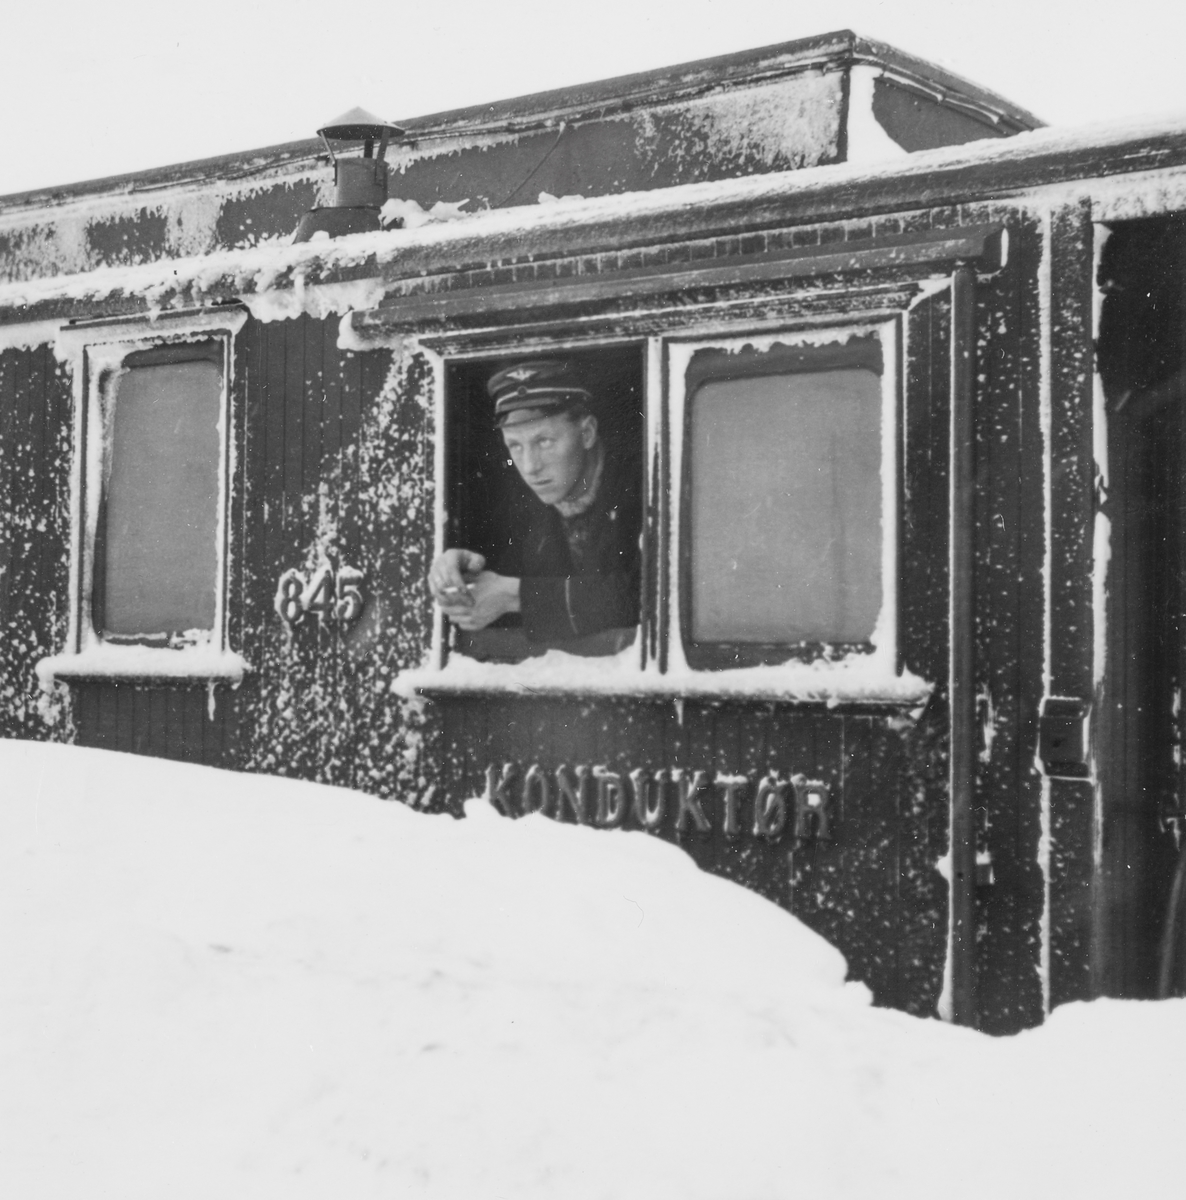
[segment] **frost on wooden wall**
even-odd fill
[[[69,525],[70,433],[70,388],[50,346],[0,350],[0,631],[0,737],[69,741],[72,735],[65,689],[48,695],[40,690],[33,664],[46,655],[55,653],[64,640],[67,622]]]
[[[105,266],[127,266],[199,256],[223,249],[244,248],[264,244],[287,243],[302,214],[332,194],[332,178],[319,166],[307,163],[300,169],[288,168],[286,178],[277,172],[248,181],[224,180],[176,186],[138,194],[121,191],[76,197],[56,204],[19,207],[0,212],[0,282],[11,283],[89,272]]]
[[[706,96],[658,111],[643,110],[629,115],[638,145],[654,158],[661,149],[664,156],[701,164],[715,174],[752,171],[792,170],[836,159],[842,115],[842,87],[839,73],[809,72],[772,83]]]
[[[589,112],[569,121],[547,119],[524,131],[478,128],[452,133],[426,131],[416,142],[393,146],[389,152],[392,197],[430,211],[435,205],[467,203],[469,211],[535,203],[540,193],[602,195],[818,165],[840,159],[843,112],[842,73],[811,70],[788,77],[610,113]],[[132,267],[260,246],[287,244],[306,210],[333,202],[333,172],[312,147],[288,161],[254,162],[249,154],[225,166],[221,178],[199,172],[190,178],[155,184],[150,177],[92,185],[55,197],[14,198],[0,206],[0,284],[85,274],[104,267]]]
[[[391,684],[399,671],[419,662],[429,641],[430,610],[423,584],[431,554],[433,507],[428,465],[432,463],[431,369],[423,355],[368,351],[362,379],[377,378],[381,384],[363,397],[358,437],[346,443],[319,483],[295,498],[314,535],[299,547],[297,559],[286,564],[262,562],[257,575],[246,579],[245,655],[255,670],[245,698],[242,767],[360,788],[381,795],[416,799],[427,791],[430,782],[420,774],[421,729],[418,702],[393,695]],[[273,609],[277,575],[284,564],[309,575],[332,563],[363,571],[366,600],[360,620],[344,627],[310,616],[295,625],[287,624]],[[342,369],[353,356],[346,354],[337,368]]]

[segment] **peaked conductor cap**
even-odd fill
[[[565,360],[552,359],[523,362],[501,369],[490,378],[487,385],[488,393],[494,401],[496,423],[502,424],[508,416],[521,410],[534,409],[557,412],[576,404],[591,402],[592,396],[571,363]]]

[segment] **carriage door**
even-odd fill
[[[1186,962],[1186,929],[1166,928],[1186,809],[1183,767],[1183,690],[1186,680],[1186,216],[1115,223],[1103,244],[1099,274],[1102,299],[1096,357],[1108,415],[1108,477],[1099,502],[1111,525],[1105,681],[1096,746],[1100,791],[1093,970],[1096,994],[1130,997],[1152,997]]]

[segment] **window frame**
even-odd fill
[[[717,673],[724,670],[843,661],[864,658],[897,672],[897,553],[901,507],[899,432],[902,411],[901,318],[896,316],[877,320],[830,319],[826,322],[741,333],[731,330],[715,335],[664,338],[667,419],[670,423],[667,452],[672,471],[670,527],[668,533],[669,583],[666,601],[672,638],[671,656],[676,665],[695,672]],[[880,557],[881,602],[870,640],[861,643],[696,641],[692,630],[692,507],[695,483],[691,463],[693,413],[687,386],[687,372],[697,354],[705,350],[737,353],[749,347],[760,353],[776,347],[842,347],[859,338],[877,339],[881,352],[880,471],[881,552]]]
[[[637,351],[641,361],[640,384],[640,465],[641,469],[640,494],[643,511],[640,556],[640,592],[639,635],[617,655],[607,656],[613,661],[627,660],[635,670],[646,670],[645,631],[648,625],[648,591],[651,586],[651,535],[648,530],[647,500],[652,488],[652,466],[648,449],[651,442],[651,341],[644,334],[625,331],[619,336],[584,339],[558,337],[536,344],[523,341],[507,345],[496,344],[432,354],[437,390],[435,478],[434,558],[446,548],[450,536],[448,504],[455,483],[449,476],[454,419],[451,410],[456,398],[449,395],[448,381],[451,365],[469,362],[511,363],[532,358],[560,357],[573,352],[588,354],[599,350],[620,352]],[[431,673],[443,682],[442,672],[449,662],[469,661],[463,652],[449,646],[450,631],[443,615],[434,606],[432,628]],[[581,664],[607,661],[598,655],[587,659],[573,655],[576,665],[573,687],[564,690],[580,690],[590,673],[581,669]],[[481,663],[482,668],[488,666],[530,672],[535,659],[530,658],[517,662]],[[604,668],[596,675],[604,683]]]
[[[525,690],[537,693],[727,697],[915,706],[930,693],[932,685],[899,669],[897,548],[903,514],[901,446],[904,384],[905,305],[859,313],[836,303],[808,317],[779,316],[756,321],[726,316],[656,331],[620,326],[614,335],[581,336],[559,332],[536,339],[481,339],[470,345],[463,336],[424,339],[437,376],[437,429],[449,429],[448,364],[467,360],[561,355],[569,351],[642,344],[643,350],[643,485],[644,504],[639,638],[615,657],[567,659],[562,682],[554,669],[533,658],[516,663],[476,662],[449,648],[447,623],[438,610],[434,612],[431,666],[405,674],[404,686],[418,691],[498,694]],[[877,336],[882,349],[882,604],[873,645],[809,648],[805,654],[787,653],[784,661],[712,665],[688,662],[682,608],[687,587],[680,578],[688,563],[680,545],[686,453],[686,397],[673,369],[674,356],[723,345],[843,339],[852,336]],[[438,439],[435,473],[438,482],[434,554],[445,548],[448,525],[447,499],[451,485],[444,436]]]
[[[501,243],[491,250],[497,269],[475,272],[448,261],[445,276],[402,280],[374,310],[355,314],[350,327],[362,343],[414,346],[434,368],[436,427],[446,424],[444,366],[453,357],[550,355],[566,348],[643,339],[647,340],[643,629],[638,664],[572,660],[563,672],[534,670],[530,659],[505,676],[483,664],[448,659],[438,616],[427,666],[400,673],[400,693],[625,695],[798,703],[921,711],[941,679],[919,677],[903,660],[915,629],[901,624],[907,599],[899,579],[905,560],[888,581],[898,607],[891,638],[879,636],[876,653],[730,669],[691,670],[683,656],[678,612],[671,611],[673,477],[668,456],[670,425],[665,407],[667,343],[826,326],[881,324],[893,330],[899,396],[895,440],[898,493],[889,507],[903,540],[914,523],[913,500],[906,488],[907,439],[917,420],[913,396],[929,406],[910,346],[916,333],[912,310],[943,292],[949,294],[950,361],[933,363],[927,337],[918,346],[927,380],[947,372],[953,409],[972,400],[967,364],[974,360],[974,307],[977,282],[1007,268],[1010,231],[998,222],[900,228],[896,220],[841,229],[824,213],[807,218],[793,206],[772,236],[750,205],[720,225],[681,211],[679,227],[598,226],[594,239],[575,244],[570,235],[533,245],[537,253],[507,264]],[[967,638],[971,513],[967,503],[965,451],[954,433],[941,458],[954,483],[948,490],[945,548],[936,541],[932,565],[950,589],[951,639]],[[434,462],[437,500],[436,547],[444,546],[445,459],[439,438]]]
[[[64,328],[58,336],[58,352],[72,370],[74,399],[69,628],[65,650],[37,666],[42,679],[84,680],[93,678],[180,679],[239,682],[246,666],[230,645],[228,617],[233,489],[237,472],[235,380],[235,341],[248,316],[242,308],[223,309],[82,323]],[[215,615],[207,640],[161,645],[135,637],[106,638],[94,625],[96,546],[104,485],[105,465],[110,448],[109,397],[106,392],[111,377],[134,353],[209,341],[221,346],[222,387],[219,402],[219,453],[216,522]]]

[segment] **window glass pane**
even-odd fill
[[[691,402],[691,629],[693,641],[758,643],[865,642],[871,636],[881,605],[882,516],[881,511],[881,379],[875,371],[859,367],[709,380],[696,389]]]
[[[143,635],[213,629],[216,608],[218,491],[220,449],[218,428],[222,382],[222,370],[209,360],[129,368],[117,378],[103,529],[103,580],[95,580],[102,597],[103,631],[118,635]]]

